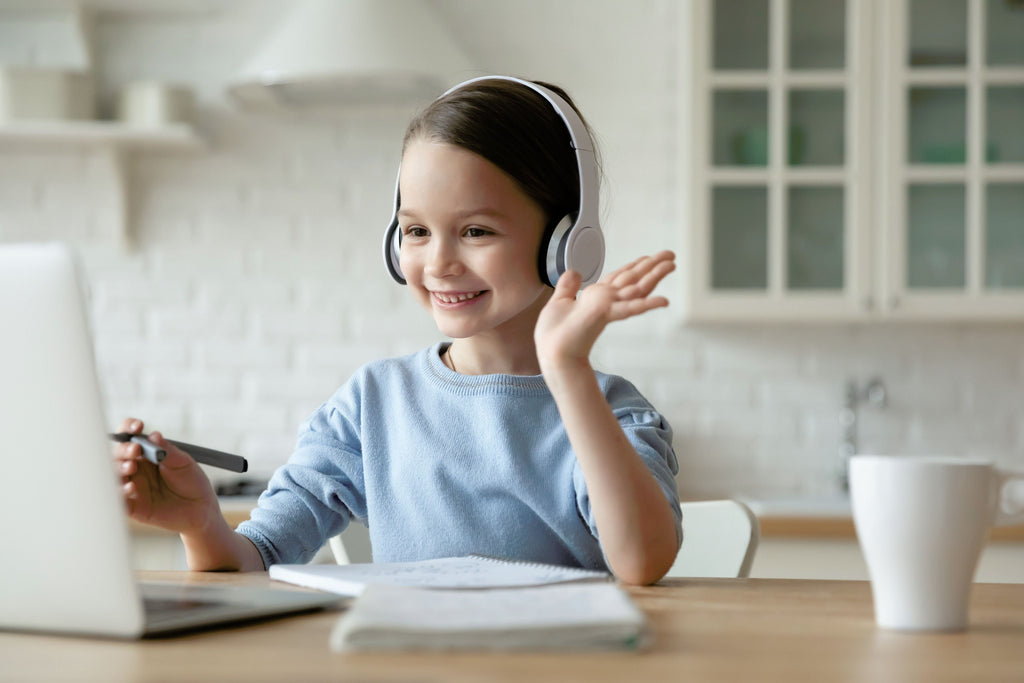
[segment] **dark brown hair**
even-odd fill
[[[543,210],[547,219],[546,231],[552,230],[555,223],[568,213],[576,213],[579,205],[579,171],[569,131],[560,115],[542,95],[517,82],[494,79],[471,83],[434,101],[409,124],[403,143],[403,152],[411,141],[422,138],[458,146],[485,158],[510,176]],[[579,112],[572,100],[560,87],[539,81],[533,81],[557,94]]]

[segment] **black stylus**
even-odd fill
[[[167,441],[189,454],[196,462],[231,471],[242,473],[247,471],[248,466],[246,458],[187,443],[168,439]],[[109,434],[112,440],[120,442],[131,442],[139,444],[142,448],[144,457],[154,464],[159,464],[166,456],[166,452],[144,436],[122,432]]]

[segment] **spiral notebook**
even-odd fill
[[[501,650],[566,651],[639,649],[647,642],[648,631],[645,617],[618,585],[608,582],[584,582],[525,587],[476,590],[429,589],[392,585],[371,584],[334,626],[330,639],[331,648],[338,651],[363,650]]]
[[[539,563],[494,558],[478,555],[409,562],[385,563],[362,563],[343,565],[274,564],[268,570],[271,579],[348,596],[359,596],[369,584],[442,589],[471,589],[524,587],[586,581],[612,581],[612,576],[607,572]]]

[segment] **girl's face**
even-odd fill
[[[523,328],[531,335],[537,314],[552,291],[540,281],[537,270],[537,255],[545,221],[544,211],[507,174],[485,159],[456,145],[420,139],[410,142],[403,156],[400,175],[401,206],[398,214],[401,233],[400,266],[415,297],[431,313],[441,333],[454,339],[467,338],[482,333]]]

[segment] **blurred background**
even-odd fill
[[[664,247],[677,251],[681,268],[661,286],[672,306],[609,328],[594,355],[597,368],[629,377],[674,426],[682,498],[740,497],[768,516],[846,517],[845,458],[856,452],[961,454],[1024,468],[1024,4],[1017,0],[559,0],[406,0],[285,2],[273,0],[0,0],[0,242],[68,240],[82,253],[110,425],[131,414],[175,438],[246,455],[254,479],[265,478],[289,457],[298,425],[360,365],[372,359],[415,351],[440,339],[431,319],[390,279],[382,263],[381,240],[390,212],[403,132],[410,116],[450,85],[474,76],[501,73],[558,83],[570,93],[598,135],[605,175],[601,199],[610,268]],[[209,471],[227,485],[235,475]]]

